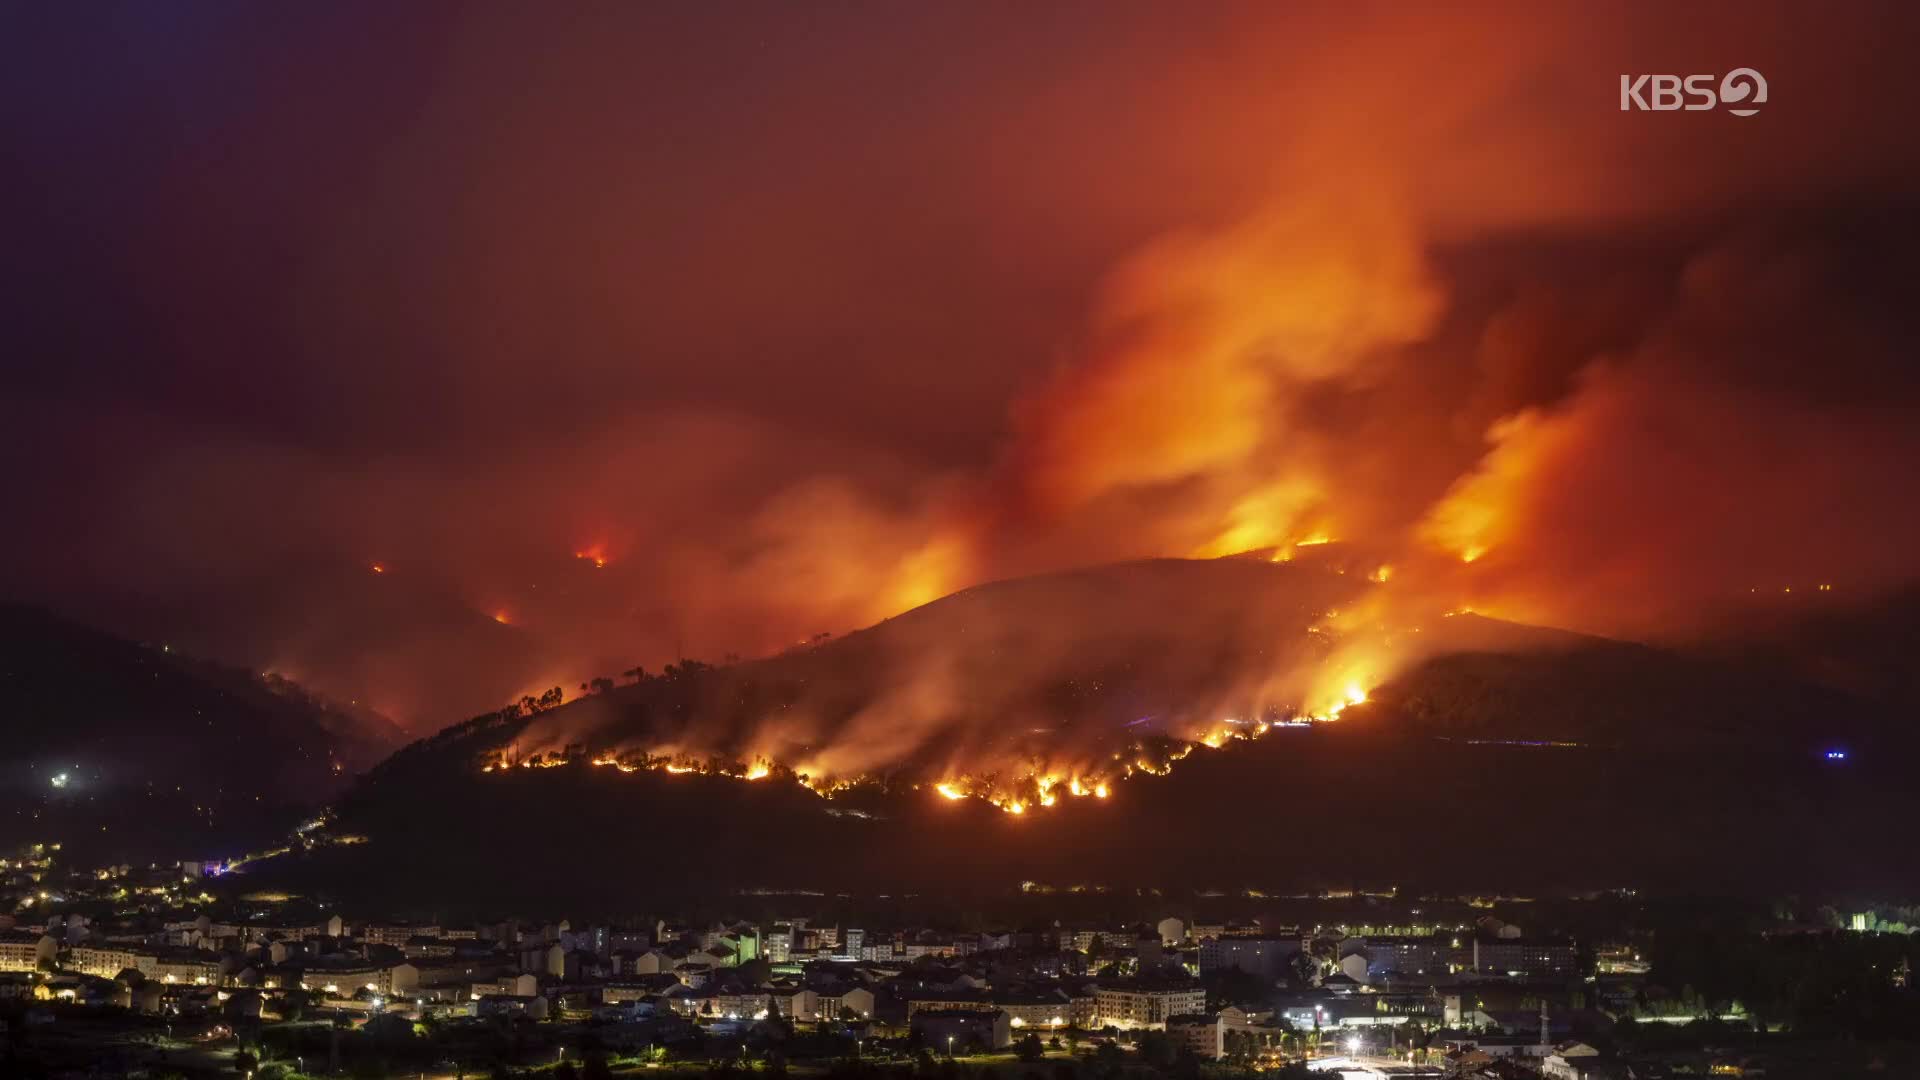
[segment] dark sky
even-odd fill
[[[3,592],[120,631],[283,672],[425,728],[528,690],[675,656],[760,652],[818,631],[842,631],[981,579],[1126,556],[1209,554],[1338,534],[1403,565],[1485,551],[1448,590],[1516,616],[1623,633],[1673,632],[1745,589],[1836,579],[1861,592],[1912,579],[1920,524],[1901,493],[1913,470],[1916,144],[1911,5],[1638,5],[1583,14],[1524,5],[1445,13],[1394,5],[947,4],[349,5],[8,5],[0,15],[0,322],[5,335]],[[1723,71],[1757,67],[1772,91],[1760,114],[1620,112],[1620,73]]]

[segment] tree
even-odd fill
[[[256,1054],[246,1049],[236,1050],[233,1056],[233,1066],[235,1071],[245,1075],[254,1072],[258,1066],[258,1058]]]
[[[1174,1047],[1168,1036],[1163,1032],[1150,1030],[1142,1033],[1137,1044],[1141,1060],[1145,1063],[1157,1069],[1163,1069],[1172,1064],[1174,1060]]]
[[[1244,1065],[1251,1059],[1251,1039],[1247,1033],[1239,1031],[1229,1031],[1225,1037],[1225,1050],[1228,1063],[1236,1065]]]
[[[1313,957],[1305,951],[1294,953],[1287,963],[1290,985],[1297,989],[1311,985],[1318,966]]]
[[[600,694],[606,693],[610,691],[614,688],[615,684],[611,678],[602,677],[598,677],[591,680],[589,685],[593,693]]]
[[[1018,1060],[1025,1062],[1033,1062],[1041,1060],[1044,1056],[1045,1050],[1037,1034],[1029,1033],[1016,1044],[1015,1051]]]

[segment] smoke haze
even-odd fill
[[[1141,557],[1293,556],[1331,539],[1394,627],[1461,605],[1522,621],[1654,639],[1698,635],[1765,592],[1864,597],[1914,579],[1920,515],[1902,495],[1920,451],[1914,425],[1916,91],[1905,66],[1916,14],[1898,4],[1829,10],[1746,4],[1622,10],[1170,7],[781,9],[756,13],[620,8],[559,22],[519,8],[411,8],[374,36],[345,10],[18,9],[5,16],[4,132],[23,166],[0,175],[5,205],[25,209],[0,260],[11,386],[2,407],[8,592],[120,631],[276,671],[425,731],[540,689],[685,657],[756,656],[867,625],[979,582]],[[1736,68],[1765,72],[1772,97],[1757,117],[1619,111],[1619,74]],[[899,659],[898,688],[857,713],[842,742],[854,747],[953,697],[955,658],[932,646]]]

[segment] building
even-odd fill
[[[1167,1035],[1178,1045],[1183,1045],[1202,1060],[1220,1060],[1226,1056],[1226,1024],[1222,1015],[1201,1015],[1171,1016],[1166,1023]]]
[[[605,983],[601,988],[601,1001],[605,1004],[614,1005],[646,1000],[657,997],[671,989],[682,988],[680,983],[670,975],[655,975]],[[525,993],[534,992],[530,988]]]
[[[1300,937],[1260,936],[1227,936],[1202,939],[1197,952],[1201,975],[1235,968],[1274,983],[1285,976],[1294,957],[1304,951]]]
[[[1123,1029],[1163,1028],[1169,1017],[1205,1013],[1206,991],[1196,984],[1132,982],[1098,986],[1095,996],[1095,1015],[1091,1024],[1096,1027],[1112,1026]]]
[[[861,1019],[872,1018],[876,1005],[875,998],[871,990],[859,986],[820,988],[815,990],[817,1014],[820,1019],[832,1019],[849,1016]]]
[[[145,979],[167,984],[218,985],[225,981],[225,974],[220,963],[203,954],[190,951],[162,952],[137,951],[135,957],[135,968]]]
[[[355,936],[364,943],[403,946],[413,937],[437,938],[441,936],[441,928],[436,925],[371,924],[358,929]]]
[[[1063,990],[1056,989],[1037,993],[1021,993],[1009,991],[996,991],[989,996],[991,1005],[1007,1013],[1012,1027],[1054,1031],[1071,1025],[1071,1000]]]
[[[71,948],[68,952],[65,966],[82,974],[109,979],[116,978],[122,971],[137,967],[137,952],[130,946],[103,943],[99,945],[82,945]]]
[[[1572,942],[1561,940],[1475,937],[1472,947],[1472,968],[1478,974],[1501,974],[1518,977],[1562,977],[1574,975],[1577,965],[1576,951]]]
[[[970,1009],[941,1010],[928,1008],[913,1015],[909,1028],[923,1046],[937,1053],[946,1052],[955,1053],[1004,1050],[1012,1045],[1012,1027],[1007,1013],[997,1010],[986,1012]]]
[[[1578,1041],[1560,1045],[1542,1059],[1540,1071],[1543,1076],[1555,1080],[1588,1080],[1589,1076],[1610,1074],[1615,1064],[1603,1061],[1598,1050],[1592,1046]]]
[[[472,999],[477,1000],[489,997],[505,997],[530,998],[538,994],[538,978],[532,974],[507,975],[499,980],[472,983],[470,994]]]
[[[512,1016],[523,1015],[536,1020],[547,1019],[550,1007],[548,1000],[542,996],[526,997],[499,995],[490,995],[482,998],[475,1003],[475,1015],[480,1017],[493,1016]]]
[[[1404,976],[1449,974],[1456,970],[1456,940],[1450,937],[1426,936],[1422,937],[1387,937],[1368,939],[1361,948],[1366,960],[1366,971],[1369,981],[1395,975]]]
[[[819,995],[812,989],[787,985],[778,985],[770,991],[771,1013],[789,1020],[800,1021],[814,1021],[820,1018]]]
[[[350,997],[362,989],[383,997],[410,995],[418,985],[418,969],[412,964],[404,962],[392,965],[348,962],[336,964],[310,966],[302,971],[300,983],[302,988],[340,997]]]
[[[50,935],[10,932],[0,936],[0,972],[29,972],[38,970],[43,963],[50,964],[57,958],[58,944]]]
[[[764,943],[764,957],[770,964],[784,964],[788,962],[792,954],[794,943],[794,932],[791,924],[774,924],[765,936]]]
[[[311,938],[342,936],[344,928],[341,918],[335,915],[313,924],[251,924],[243,928],[242,936],[251,941],[263,941],[278,940],[299,941]]]
[[[978,990],[966,988],[914,990],[906,996],[906,1017],[910,1020],[921,1011],[961,1011],[992,1012],[1000,1010],[989,995]]]

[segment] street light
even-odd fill
[[[954,1037],[950,1034],[947,1038],[947,1044],[948,1056],[951,1060],[953,1056],[953,1047]]]

